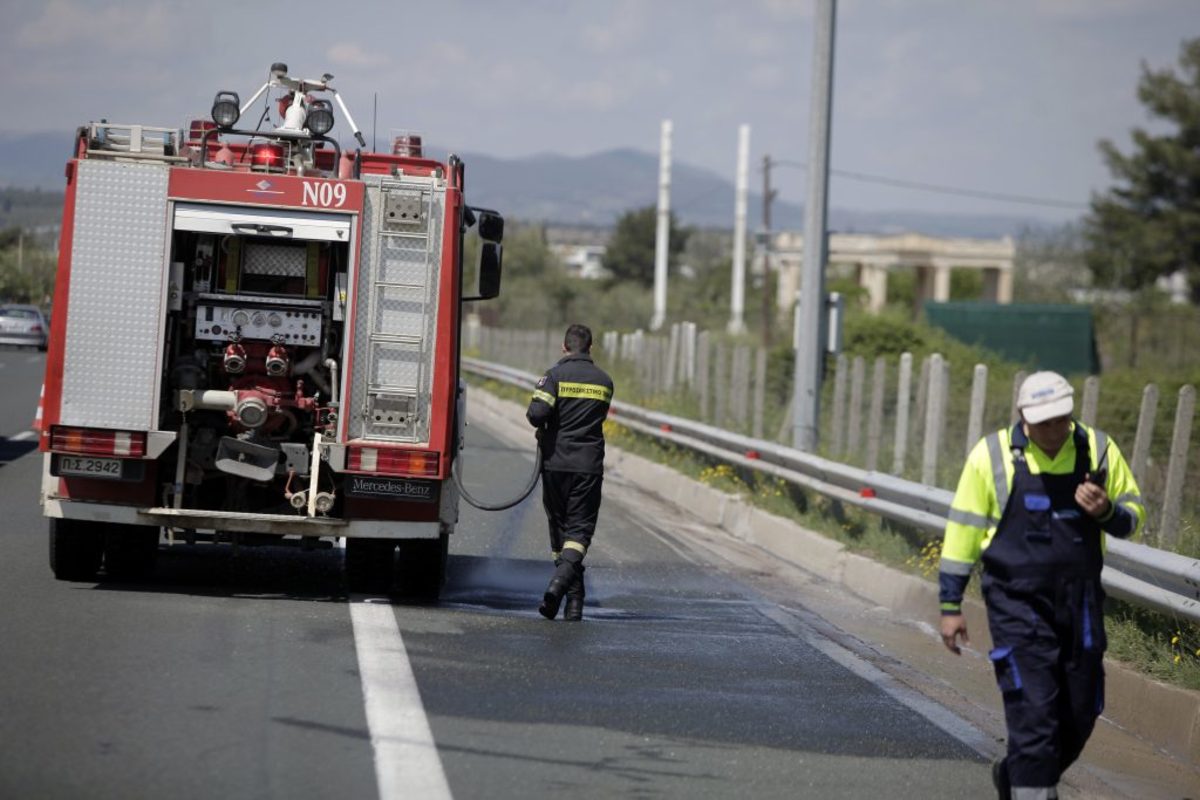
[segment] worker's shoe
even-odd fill
[[[993,761],[991,771],[993,784],[997,791],[999,800],[1011,800],[1012,796],[1010,780],[1007,767],[1007,758],[1000,758]]]
[[[583,574],[584,568],[580,563],[578,576],[566,592],[566,603],[563,614],[564,621],[582,621],[585,595],[585,590]]]
[[[547,619],[554,619],[557,615],[564,596],[570,585],[569,579],[561,577],[557,573],[550,581],[544,594],[542,603],[538,607],[539,613]]]

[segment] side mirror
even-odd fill
[[[480,257],[479,284],[479,299],[489,299],[497,297],[500,293],[502,254],[502,247],[499,243],[488,241],[482,245]]]
[[[491,242],[498,245],[503,241],[504,227],[504,218],[495,212],[481,209],[477,209],[478,213],[477,231],[480,238],[486,242]]]

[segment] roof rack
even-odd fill
[[[103,122],[90,124],[87,154],[92,157],[141,160],[174,161],[188,161],[187,156],[180,156],[181,131],[174,129],[131,124],[117,124]]]

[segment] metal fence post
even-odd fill
[[[1100,379],[1096,376],[1090,376],[1085,379],[1080,418],[1087,427],[1094,427],[1098,411],[1098,400],[1100,385]]]
[[[945,388],[946,382],[943,357],[939,354],[934,354],[929,361],[926,417],[925,415],[922,475],[922,483],[928,486],[936,485],[938,454],[944,414]]]
[[[869,411],[866,458],[865,468],[874,472],[877,468],[882,435],[884,397],[886,378],[886,360],[882,357],[876,357],[874,365],[871,398]]]
[[[897,394],[896,419],[893,452],[893,461],[892,474],[899,476],[903,473],[905,467],[908,437],[911,390],[912,368],[913,357],[911,353],[905,352],[900,355]]]
[[[1146,472],[1159,398],[1159,390],[1155,384],[1149,384],[1144,387],[1139,415],[1135,441],[1130,462],[1130,466],[1136,480],[1144,493],[1147,488],[1145,484]]]
[[[1019,412],[1017,407],[1020,387],[1027,376],[1026,371],[1020,370],[1014,375],[1013,382],[1011,409],[1009,425],[1017,422],[1020,418]]]
[[[701,421],[709,422],[709,369],[710,353],[709,332],[701,331],[696,338],[696,361],[695,386],[699,401],[699,413]]]
[[[747,419],[749,401],[750,379],[750,371],[749,348],[743,344],[733,350],[732,356],[731,379],[731,415],[734,423],[739,431],[744,429]]]
[[[865,359],[861,356],[857,356],[852,360],[851,374],[847,437],[847,456],[849,461],[857,461],[861,455],[860,447],[862,436],[862,408],[864,391],[865,371]]]
[[[834,390],[832,414],[831,453],[834,458],[838,458],[844,454],[845,433],[844,426],[847,374],[847,356],[843,353],[839,353],[836,358]]]
[[[723,343],[719,342],[715,345],[713,354],[714,364],[714,424],[718,427],[724,427],[727,419],[727,413],[728,407],[727,403],[729,390],[727,374],[727,367],[726,350]]]
[[[1167,472],[1159,537],[1160,543],[1167,549],[1174,551],[1178,543],[1178,529],[1187,461],[1187,454],[1195,408],[1196,388],[1191,385],[1184,385],[1179,391],[1172,442]]]
[[[765,348],[756,348],[753,407],[752,436],[761,440],[763,434],[765,397],[766,391],[767,359],[767,352]]]
[[[982,435],[983,420],[985,411],[988,374],[988,367],[984,364],[976,364],[974,369],[967,430],[965,454],[969,455],[971,451]]]

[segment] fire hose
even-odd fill
[[[466,489],[461,479],[460,470],[461,458],[455,459],[451,472],[455,485],[463,498],[471,505],[481,510],[488,511],[494,511],[505,510],[517,505],[529,496],[537,484],[540,477],[542,465],[542,452],[539,444],[535,450],[534,468],[527,483],[518,495],[511,500],[495,504],[485,503],[473,497]]]

